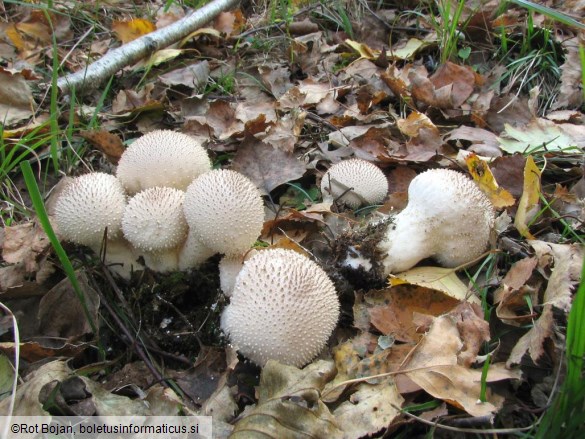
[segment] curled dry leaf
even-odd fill
[[[541,172],[533,160],[532,156],[528,156],[524,170],[524,182],[522,195],[520,199],[514,222],[515,226],[522,236],[530,239],[534,239],[528,228],[528,224],[532,218],[537,212],[539,205],[541,189],[540,182]]]
[[[346,439],[356,439],[371,435],[389,426],[391,422],[400,415],[399,409],[405,401],[397,391],[393,378],[388,378],[377,384],[362,383],[358,385],[357,390],[350,396],[349,401],[344,402],[334,410],[333,414]]]
[[[471,304],[464,303],[450,314],[435,318],[428,331],[400,368],[406,371],[406,375],[431,395],[466,411],[473,416],[491,416],[502,406],[504,398],[487,390],[487,402],[479,403],[482,371],[464,366],[474,360],[479,346],[488,335],[483,326],[488,324],[477,315],[477,311],[470,308]],[[506,370],[501,363],[491,364],[487,378],[488,382],[521,377],[519,372]],[[472,322],[463,323],[463,315],[473,318]]]
[[[336,421],[325,404],[320,400],[320,394],[323,387],[335,374],[335,367],[333,362],[320,360],[313,363],[301,370],[291,366],[287,366],[270,360],[263,369],[260,379],[260,383],[257,389],[258,401],[257,405],[246,413],[235,425],[231,437],[235,439],[244,438],[287,438],[307,436],[312,437],[342,438],[343,434],[339,428]]]
[[[476,154],[471,154],[466,157],[465,160],[471,175],[480,188],[489,198],[495,208],[501,208],[514,205],[515,201],[514,197],[505,189],[500,186],[496,180],[487,162],[480,159]]]

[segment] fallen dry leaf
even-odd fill
[[[272,438],[300,437],[305,436],[312,437],[342,438],[343,434],[337,424],[326,405],[320,400],[320,392],[327,381],[331,379],[335,373],[333,362],[317,361],[300,370],[294,367],[280,364],[274,361],[270,360],[263,369],[260,379],[260,383],[257,389],[258,401],[257,405],[246,412],[242,418],[235,424],[231,438],[250,437],[250,431],[255,431],[257,435]]]
[[[24,264],[27,272],[32,273],[36,272],[39,268],[40,258],[47,252],[50,247],[50,243],[48,238],[40,225],[36,222],[30,222],[4,228],[5,236],[2,251],[2,256],[5,262],[12,264]]]
[[[118,162],[125,149],[124,145],[120,137],[114,134],[104,130],[96,130],[92,131],[80,131],[79,135],[83,138],[89,141],[92,145],[105,154],[107,158],[112,164],[117,165]]]
[[[364,306],[369,315],[371,324],[384,335],[390,335],[399,341],[412,343],[420,340],[422,336],[417,330],[417,326],[413,319],[414,313],[436,316],[446,313],[453,309],[459,304],[458,300],[449,297],[440,292],[427,288],[410,285],[399,285],[383,290],[378,290],[369,291],[364,297],[363,306],[356,302],[356,307]],[[354,307],[354,312],[359,312]]]
[[[525,353],[528,353],[533,362],[537,364],[544,353],[544,344],[545,340],[552,337],[554,333],[554,320],[552,306],[546,303],[543,308],[542,313],[532,326],[529,331],[520,338],[514,346],[506,362],[506,366],[510,368],[520,363]]]
[[[389,276],[389,282],[391,286],[395,286],[403,284],[410,284],[420,286],[432,290],[438,291],[445,295],[458,301],[468,301],[472,303],[480,304],[480,301],[459,278],[453,269],[438,267],[426,267],[422,266],[413,268],[409,270]]]
[[[404,400],[397,390],[393,379],[388,378],[376,384],[362,383],[358,385],[357,390],[349,396],[349,401],[345,401],[332,412],[338,425],[343,432],[343,437],[347,439],[357,439],[374,434],[389,426],[392,421],[400,415],[399,409],[402,405]]]
[[[487,401],[482,403],[478,402],[481,384],[481,370],[475,369],[470,369],[459,364],[458,355],[464,347],[464,341],[456,323],[449,315],[435,318],[429,330],[402,366],[402,370],[418,369],[405,374],[433,397],[441,399],[466,411],[473,416],[490,416],[497,411],[503,402],[504,398],[489,391],[487,393]],[[520,373],[516,371],[508,371],[500,364],[492,364],[487,378],[488,382],[509,379],[520,378]],[[472,306],[467,303],[461,306]],[[469,358],[464,359],[468,362]]]
[[[528,155],[524,171],[524,179],[523,190],[514,221],[515,226],[522,236],[530,239],[534,239],[529,230],[528,223],[537,212],[539,206],[541,189],[540,184],[541,171],[536,165],[532,157]]]
[[[26,80],[22,74],[18,72],[12,72],[0,67],[0,120],[4,126],[9,126],[29,118],[33,115],[33,98],[31,90]]]
[[[238,150],[232,162],[232,169],[237,171],[245,175],[250,178],[262,193],[267,194],[278,186],[287,182],[295,180],[303,176],[305,172],[305,165],[292,155],[269,145],[252,137],[247,137],[244,141],[238,148]]]
[[[112,29],[120,41],[125,44],[139,37],[147,34],[156,30],[156,25],[147,19],[135,18],[127,21],[114,21],[112,24]]]
[[[65,278],[45,294],[40,301],[37,317],[39,321],[39,331],[43,336],[63,339],[71,341],[81,339],[84,335],[92,333],[92,322],[94,327],[98,327],[98,321],[100,301],[99,295],[90,285],[86,274],[77,270],[76,275],[79,286],[84,298],[90,317],[93,321],[89,322],[81,302],[68,278]]]

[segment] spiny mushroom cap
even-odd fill
[[[407,207],[396,216],[385,237],[377,247],[386,255],[382,261],[386,274],[407,270],[424,258],[433,257],[443,266],[454,267],[471,261],[481,255],[486,249],[494,223],[494,210],[488,198],[477,187],[474,182],[459,172],[445,169],[437,169],[424,172],[413,179],[408,190],[409,201]]]
[[[237,172],[229,170],[214,170],[200,176],[188,187],[185,198],[184,207],[185,216],[190,227],[195,230],[203,244],[215,252],[227,254],[243,254],[255,241],[261,232],[264,218],[264,210],[261,195],[253,183],[245,176]]]
[[[307,258],[291,250],[272,249],[259,252],[245,263],[237,278],[231,298],[231,302],[222,315],[221,327],[238,350],[250,360],[262,366],[270,359],[298,367],[305,365],[322,350],[336,325],[339,317],[339,301],[333,284],[326,274],[318,265]]]
[[[66,187],[56,203],[55,210],[55,216],[60,234],[66,240],[79,244],[91,246],[99,245],[103,238],[106,227],[109,239],[114,238],[120,233],[122,218],[126,203],[126,198],[122,185],[114,176],[103,173],[90,173],[75,178]]]
[[[186,238],[188,229],[183,213],[184,192],[176,189],[165,187],[155,187],[144,190],[131,198],[124,212],[122,220],[122,227],[124,235],[128,241],[138,249],[147,252],[158,252],[176,247]]]
[[[139,138],[130,145],[122,155],[117,168],[117,176],[128,193],[133,194],[151,187],[170,187],[184,191],[195,178],[211,169],[211,162],[206,151],[199,142],[185,134],[167,130],[155,130]]]
[[[321,182],[321,191],[325,199],[336,199],[341,196],[340,201],[352,208],[356,208],[363,204],[376,204],[382,202],[386,196],[388,191],[388,183],[384,173],[375,165],[362,159],[350,159],[338,163],[332,166],[324,175]]]

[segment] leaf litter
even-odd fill
[[[12,340],[4,330],[0,350],[10,359],[19,343],[25,381],[16,394],[16,414],[46,414],[39,402],[56,384],[83,389],[76,401],[60,398],[61,408],[83,414],[171,414],[179,411],[213,415],[217,437],[251,437],[252,430],[270,437],[370,437],[410,427],[404,406],[438,401],[437,409],[421,413],[423,419],[442,419],[451,414],[488,418],[487,426],[503,426],[499,413],[512,410],[509,394],[526,382],[541,390],[558,367],[560,328],[569,310],[583,259],[582,236],[584,217],[582,152],[584,136],[577,35],[554,35],[565,51],[557,93],[548,111],[538,113],[539,90],[523,96],[514,84],[499,81],[507,67],[484,58],[502,21],[520,28],[526,25],[518,9],[510,9],[498,17],[491,2],[463,13],[476,25],[460,43],[472,48],[470,61],[456,57],[438,64],[438,40],[427,8],[416,22],[396,9],[364,10],[369,28],[363,29],[353,15],[354,36],[331,24],[326,2],[303,9],[292,1],[294,13],[287,22],[273,22],[252,3],[221,15],[177,44],[119,73],[102,107],[99,94],[87,95],[71,115],[73,134],[66,140],[75,148],[93,147],[83,157],[91,168],[109,171],[129,141],[154,128],[173,128],[203,139],[217,164],[246,174],[270,200],[268,217],[258,246],[275,245],[312,255],[325,267],[339,289],[344,314],[326,352],[302,370],[270,361],[261,371],[226,348],[218,327],[218,315],[226,300],[218,295],[217,259],[195,272],[160,276],[146,272],[125,283],[107,276],[98,259],[77,248],[69,247],[96,320],[102,319],[100,334],[93,334],[78,307],[68,280],[58,270],[45,235],[30,214],[3,218],[0,280],[2,299],[25,324],[22,340]],[[422,170],[437,167],[466,168],[501,213],[502,227],[490,253],[473,267],[450,269],[425,265],[392,276],[382,288],[362,280],[348,282],[339,272],[331,240],[341,240],[364,222],[363,214],[320,202],[318,188],[321,175],[331,165],[354,156],[378,164],[389,178],[391,192],[379,211],[386,213],[404,208],[409,181]],[[37,85],[48,82],[44,65],[50,65],[52,37],[56,39],[64,70],[78,70],[118,41],[126,42],[177,20],[189,11],[174,4],[163,14],[163,2],[153,2],[159,9],[156,18],[118,5],[107,11],[101,33],[86,40],[79,20],[64,4],[62,14],[49,14],[21,5],[5,5],[8,22],[1,25],[3,67],[0,73],[5,149],[19,148],[19,138],[37,130],[50,110]],[[157,360],[150,365],[103,323],[115,322],[114,314],[104,312],[103,294],[123,308],[129,325],[142,328],[142,344]],[[174,379],[183,397],[143,376],[163,364],[166,378]],[[94,343],[107,343],[115,354],[108,358],[110,386],[101,386],[106,363],[96,361]],[[500,329],[515,330],[511,346],[498,345]],[[525,406],[542,407],[538,398],[521,394]],[[102,123],[100,129],[87,129],[91,113]],[[74,359],[78,372],[57,358],[62,356]],[[533,375],[532,364],[546,368],[548,375]],[[393,17],[395,29],[389,29],[379,17]],[[481,373],[488,354],[491,358],[486,378]],[[483,381],[487,382],[486,400],[480,401]],[[127,386],[131,391],[119,396],[114,390]],[[528,426],[518,413],[516,427]],[[10,399],[5,397],[0,406],[3,414]],[[542,17],[535,14],[535,23],[544,27]],[[568,221],[575,233],[566,233]],[[73,45],[72,35],[83,38]]]

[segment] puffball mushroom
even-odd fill
[[[433,256],[442,266],[453,267],[467,263],[480,256],[488,245],[490,234],[494,224],[494,210],[489,200],[470,179],[458,172],[446,169],[437,169],[424,172],[413,179],[409,186],[407,207],[398,214],[388,228],[385,236],[378,245],[378,250],[385,254],[382,260],[384,275],[407,270],[425,258]]]
[[[221,328],[228,336],[231,342],[244,356],[261,366],[271,359],[285,364],[301,367],[313,359],[322,350],[336,325],[339,317],[339,301],[334,285],[325,272],[313,261],[291,250],[277,249],[262,250],[245,262],[236,280],[229,304],[224,311],[221,318]]]
[[[103,173],[90,173],[75,178],[66,187],[55,204],[55,217],[60,234],[64,239],[75,243],[99,248],[107,227],[107,238],[112,239],[118,237],[122,224],[122,218],[126,204],[126,197],[122,185],[114,176]]]
[[[250,248],[260,234],[262,229],[264,218],[264,209],[261,195],[253,183],[245,176],[235,171],[229,170],[214,170],[200,176],[187,187],[184,204],[184,213],[190,228],[195,231],[204,245],[215,252],[234,255],[243,253]]]
[[[382,202],[386,196],[388,191],[388,183],[384,173],[375,165],[362,159],[350,159],[338,163],[332,166],[324,175],[321,182],[321,190],[324,199],[340,199],[341,202],[354,209],[364,204],[376,204]]]
[[[157,271],[165,271],[176,270],[178,266],[178,248],[183,242],[187,236],[188,228],[183,212],[184,192],[168,187],[155,187],[144,190],[131,198],[124,212],[122,220],[122,229],[125,237],[134,247],[143,253],[148,266]]]
[[[206,151],[199,142],[188,135],[168,130],[156,130],[142,136],[132,143],[123,153],[118,164],[117,176],[128,193],[133,194],[151,187],[170,187],[184,191],[195,178],[211,169],[211,162]]]

